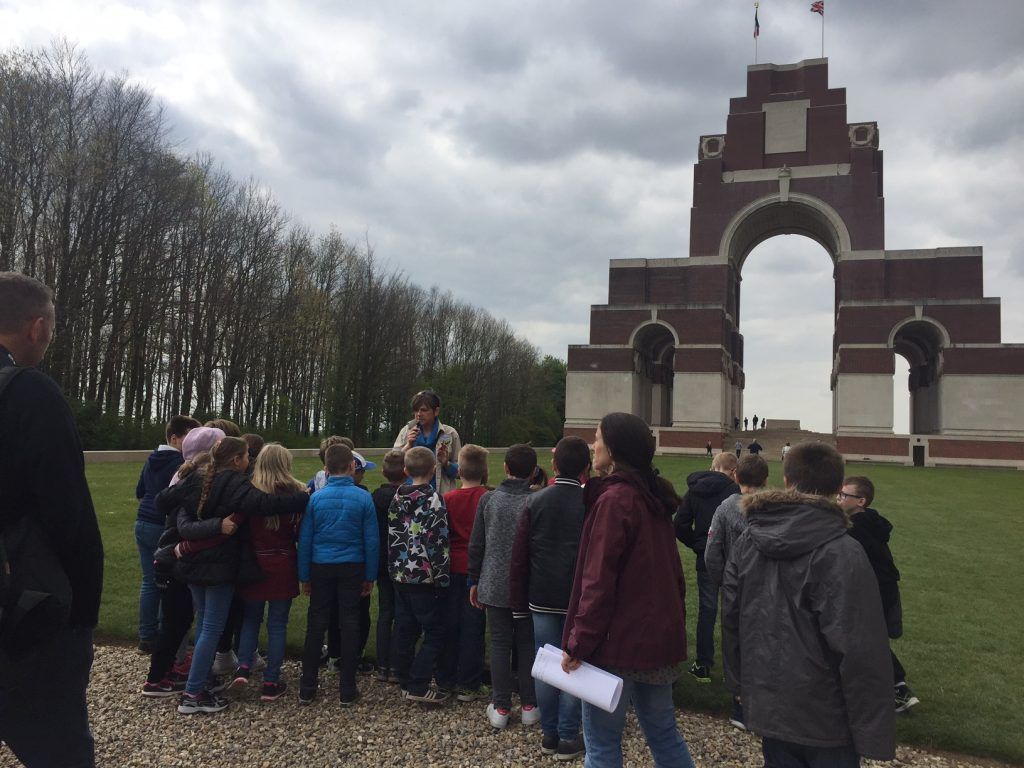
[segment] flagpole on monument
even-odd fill
[[[824,38],[825,40],[824,32],[824,13],[821,13],[821,58],[823,59],[825,58],[824,53]]]
[[[758,49],[759,27],[758,14],[759,2],[754,2],[755,14],[754,33],[753,33],[755,48],[754,64],[758,64]]]

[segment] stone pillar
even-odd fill
[[[566,425],[593,425],[610,412],[616,411],[633,412],[634,382],[636,375],[631,371],[616,372],[578,371],[569,370],[567,374],[566,385]]]
[[[682,429],[720,432],[722,425],[723,415],[727,410],[724,394],[727,390],[728,383],[723,373],[682,373],[677,371],[674,380],[674,388],[672,426]]]
[[[893,432],[893,387],[891,374],[867,374],[841,373],[836,378],[834,397],[836,416],[835,428],[837,433],[868,433],[873,434]]]

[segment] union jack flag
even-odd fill
[[[810,8],[811,12],[817,13],[823,16],[824,14],[824,0],[817,0],[811,4]]]

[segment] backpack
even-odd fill
[[[0,529],[0,687],[12,686],[18,676],[18,671],[28,666],[23,663],[40,644],[66,625],[70,613],[72,593],[71,585],[55,551],[32,514],[26,514]],[[0,398],[8,385],[27,368],[14,366],[0,367]]]

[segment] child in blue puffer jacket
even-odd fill
[[[351,449],[342,443],[328,446],[325,455],[326,485],[312,495],[300,528],[298,555],[298,573],[303,593],[310,597],[299,696],[300,704],[309,704],[316,695],[323,637],[330,621],[332,604],[337,606],[341,642],[339,675],[340,701],[343,706],[351,706],[359,696],[355,680],[360,639],[360,598],[371,594],[373,582],[377,577],[380,545],[375,508],[370,493],[354,484],[355,460]]]

